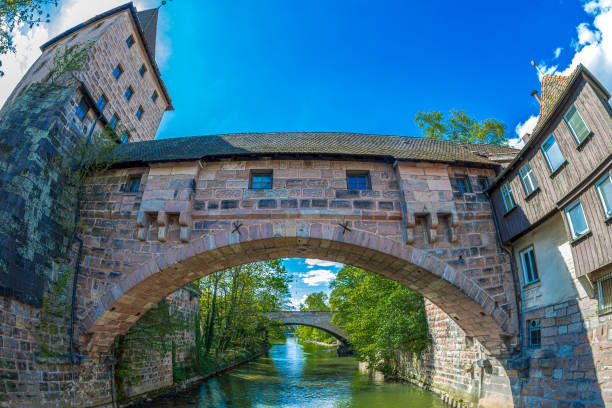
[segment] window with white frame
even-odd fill
[[[520,251],[520,256],[524,274],[525,286],[539,281],[539,276],[537,267],[535,259],[535,253],[533,247],[531,247],[521,252]]]
[[[612,311],[612,273],[602,278],[597,281],[598,299],[598,311],[601,313]]]
[[[565,211],[567,220],[571,234],[573,240],[587,233],[589,230],[588,226],[582,206],[580,200],[577,200],[569,206]]]
[[[589,129],[582,118],[575,105],[572,105],[568,111],[564,116],[564,118],[579,145],[588,137],[590,133]]]
[[[599,196],[601,201],[605,216],[608,217],[612,217],[612,178],[609,173],[597,182],[596,187]]]
[[[542,150],[545,157],[548,165],[552,173],[555,171],[566,161],[555,138],[554,135],[551,134],[547,140],[542,144]]]
[[[515,203],[510,185],[508,184],[510,183],[505,183],[501,188],[501,192],[505,207],[506,213],[507,213],[515,207]]]
[[[529,164],[530,163],[526,163],[519,171],[523,187],[527,196],[528,196],[536,190],[538,186],[533,172]]]

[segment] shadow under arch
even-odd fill
[[[486,291],[464,273],[427,252],[379,235],[360,230],[346,231],[337,225],[308,222],[285,221],[264,223],[245,226],[237,231],[223,230],[182,245],[170,248],[164,253],[139,266],[108,289],[80,324],[80,343],[90,350],[107,350],[117,335],[123,334],[148,310],[168,295],[185,285],[209,274],[231,267],[253,262],[286,257],[308,257],[340,262],[365,269],[398,282],[427,298],[452,317],[468,336],[474,336],[493,356],[507,353],[506,339],[516,334],[509,316]]]

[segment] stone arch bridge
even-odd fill
[[[128,144],[118,147],[118,159],[109,170],[90,176],[81,205],[80,218],[89,228],[80,235],[84,243],[77,282],[76,327],[80,350],[107,350],[116,336],[126,332],[145,312],[171,292],[203,276],[238,264],[284,257],[309,257],[351,264],[390,278],[420,293],[448,314],[469,336],[473,336],[492,354],[503,355],[516,343],[518,331],[515,290],[509,259],[498,245],[491,206],[483,191],[487,181],[494,178],[502,159],[511,159],[515,151],[508,148],[412,138],[372,135],[321,133],[281,133],[191,137]],[[260,189],[252,184],[254,176],[262,174],[269,184]],[[347,179],[357,176],[363,183],[350,186]]]
[[[341,342],[346,344],[350,341],[347,333],[343,329],[332,322],[333,312],[327,311],[273,311],[265,314],[269,319],[280,322],[285,325],[300,325],[314,327],[323,331],[329,334]]]

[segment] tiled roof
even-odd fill
[[[190,160],[215,156],[232,156],[262,154],[309,154],[390,157],[400,160],[419,160],[441,162],[464,162],[491,165],[497,165],[492,161],[486,158],[486,154],[517,154],[518,150],[502,146],[488,145],[409,137],[350,133],[292,132],[280,133],[249,133],[173,138],[124,144],[117,147],[118,163],[126,163],[183,160]]]
[[[539,118],[533,133],[537,132],[545,124],[557,103],[581,68],[580,64],[570,76],[550,75],[543,75],[541,86],[540,111]]]

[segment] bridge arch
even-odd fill
[[[168,295],[190,282],[223,269],[252,262],[285,257],[309,257],[346,263],[371,271],[398,282],[424,296],[450,315],[467,334],[476,338],[492,355],[507,352],[506,340],[514,333],[509,316],[488,293],[461,270],[454,267],[425,251],[373,233],[356,229],[347,231],[337,224],[286,220],[265,222],[216,232],[188,243],[170,248],[163,254],[152,258],[124,276],[120,281],[109,288],[80,323],[81,343],[91,350],[104,350],[110,346],[117,335],[123,334],[148,310]]]
[[[281,322],[284,325],[297,325],[314,327],[325,332],[338,340],[343,344],[348,344],[350,339],[347,333],[340,327],[335,324],[331,321],[333,313],[328,311],[278,311],[266,313],[266,316],[272,320]]]

